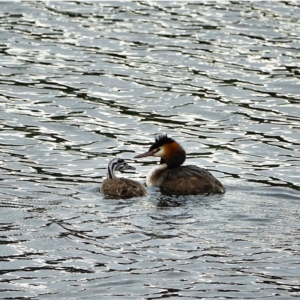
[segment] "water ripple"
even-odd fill
[[[274,296],[286,299],[299,297],[299,176],[299,66],[299,21],[300,7],[295,1],[275,2],[110,2],[29,2],[1,2],[0,23],[0,146],[1,268],[0,291],[1,299],[40,298],[80,299],[105,298],[110,299],[207,298],[259,299]],[[162,194],[158,188],[149,188],[147,198],[111,201],[102,198],[99,191],[110,157],[121,156],[135,166],[138,171],[123,175],[144,183],[147,172],[157,162],[152,160],[134,161],[133,156],[149,148],[156,134],[166,132],[178,140],[187,151],[187,162],[205,167],[221,180],[227,191],[224,196],[205,196],[173,197]]]

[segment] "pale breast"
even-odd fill
[[[151,186],[160,186],[161,183],[163,178],[162,177],[163,172],[167,169],[167,165],[165,164],[161,164],[152,168],[147,175],[146,180],[146,184],[148,187]]]

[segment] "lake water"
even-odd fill
[[[130,2],[0,1],[0,223],[1,229],[0,262],[0,299],[11,299],[287,299],[300,297],[300,174],[300,22],[300,4],[295,1],[245,2]],[[123,175],[144,183],[147,172],[159,161],[154,158],[135,160],[133,156],[146,151],[153,142],[156,134],[167,133],[181,143],[188,153],[187,162],[207,168],[223,183],[227,190],[226,195],[177,197],[163,195],[157,188],[149,188],[147,197],[115,201],[104,199],[99,192],[109,159],[117,156],[125,159],[138,170]]]

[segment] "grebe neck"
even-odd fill
[[[119,163],[113,160],[108,164],[107,171],[107,179],[115,179],[117,178],[115,172],[118,164]]]
[[[184,163],[186,156],[186,154],[184,150],[182,148],[181,151],[179,151],[175,154],[169,156],[163,157],[161,158],[160,163],[161,164],[166,164],[168,168],[175,168],[180,166]]]

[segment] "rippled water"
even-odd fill
[[[300,208],[300,124],[299,68],[300,64],[300,5],[296,2],[195,2],[189,3],[157,2],[4,2],[0,1],[0,104],[1,198],[0,299],[197,299],[286,299],[300,296],[299,282],[300,236],[299,214]],[[157,134],[166,132],[181,143],[188,153],[188,162],[208,168],[226,186],[227,194],[220,196],[204,197],[200,196],[180,197],[164,196],[157,188],[150,188],[146,198],[117,201],[106,200],[98,193],[109,159],[116,156],[126,158],[138,171],[123,175],[144,182],[147,173],[158,161],[150,159],[134,161],[133,156],[147,150]]]

